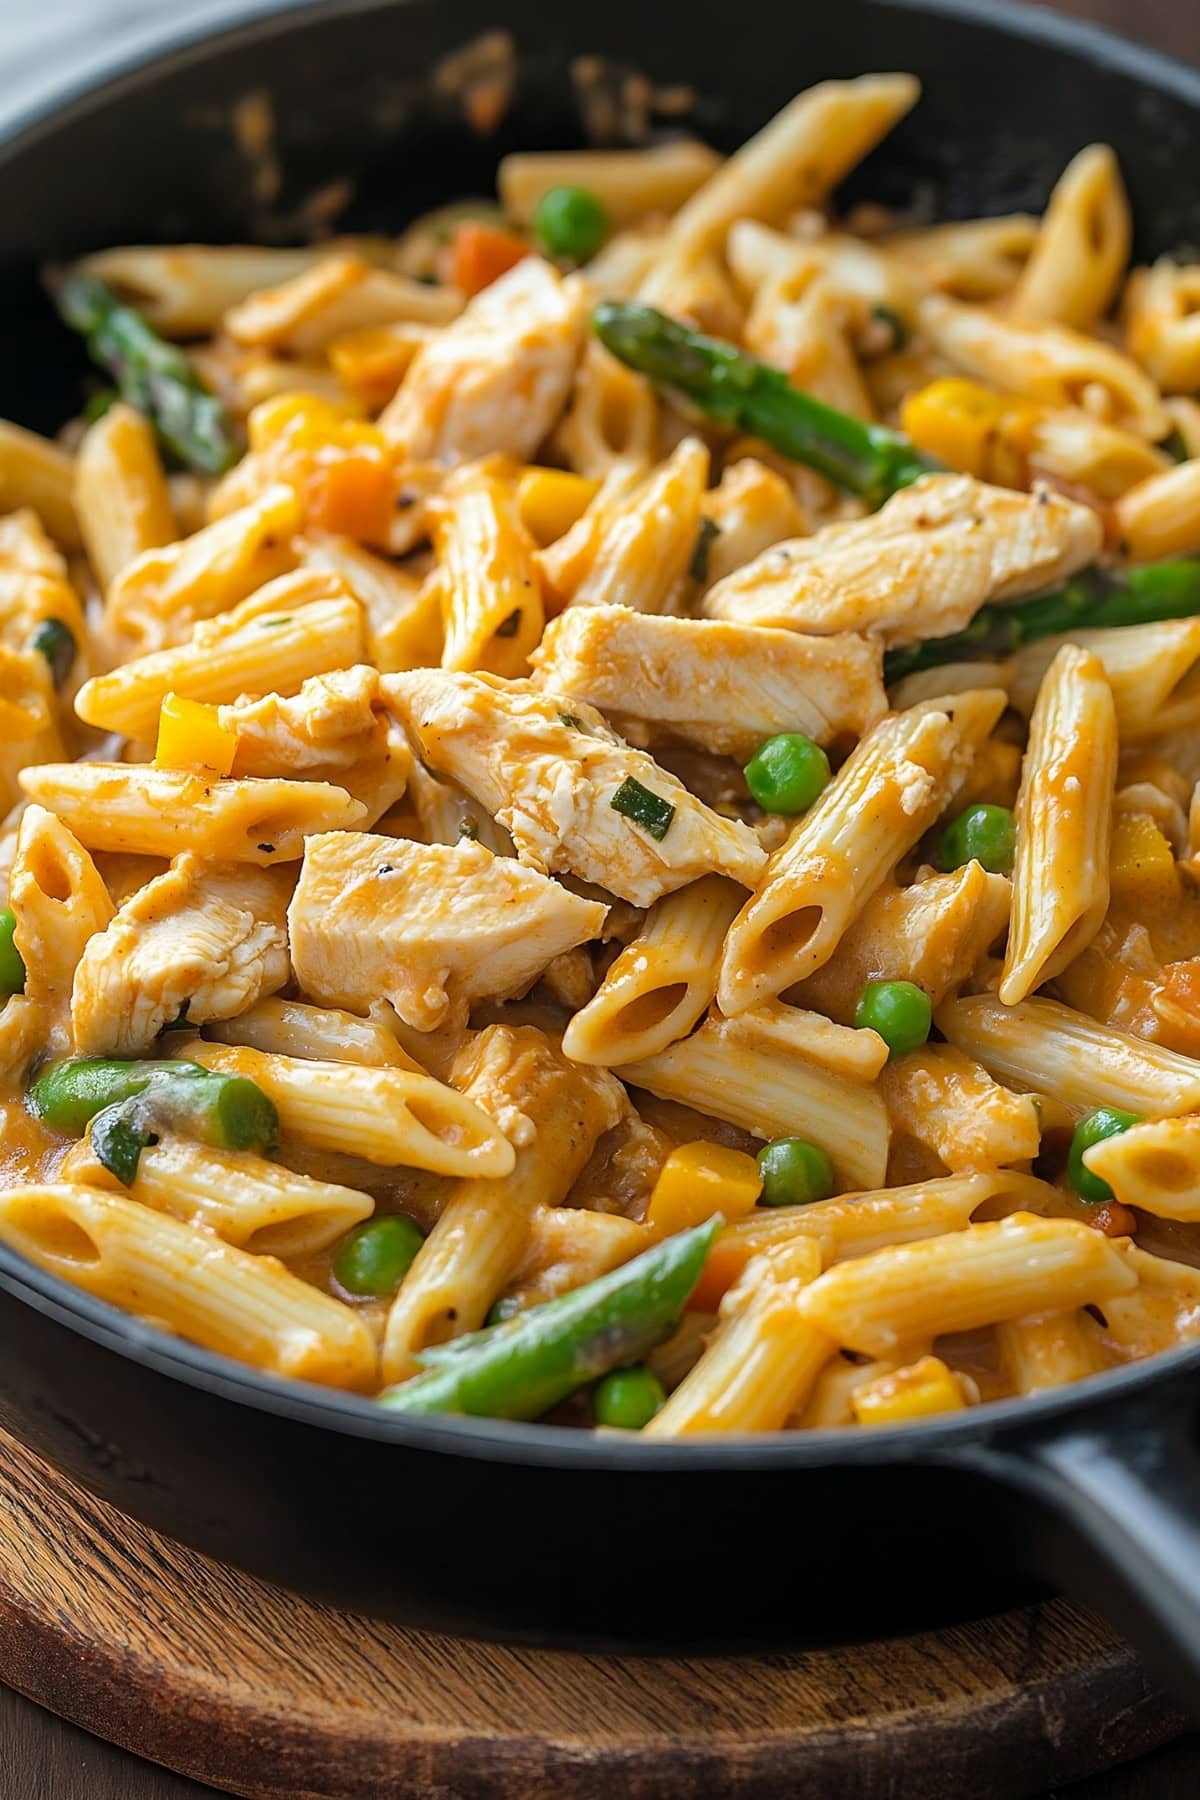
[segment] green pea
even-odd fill
[[[26,974],[24,962],[15,944],[15,915],[11,909],[2,909],[0,913],[0,994],[7,995],[24,993]]]
[[[351,1294],[366,1297],[388,1297],[398,1289],[423,1242],[423,1235],[413,1219],[401,1214],[391,1214],[372,1218],[352,1228],[343,1240],[334,1259],[334,1274],[341,1287]]]
[[[662,1407],[666,1397],[665,1390],[659,1378],[646,1365],[633,1365],[613,1371],[598,1381],[593,1391],[593,1408],[595,1421],[598,1425],[634,1431],[642,1429]]]
[[[802,813],[812,805],[824,790],[831,778],[830,764],[824,750],[808,737],[798,733],[783,733],[768,739],[748,762],[744,771],[749,790],[756,803],[766,812],[785,815]]]
[[[857,1005],[854,1021],[856,1028],[874,1029],[887,1043],[892,1056],[899,1056],[916,1049],[927,1040],[932,1022],[932,1010],[929,998],[917,985],[905,980],[877,980],[868,982]]]
[[[610,223],[606,209],[600,199],[588,189],[574,186],[559,186],[550,189],[543,195],[535,210],[533,224],[538,241],[549,256],[579,263],[589,261],[600,249],[609,233]]]
[[[946,827],[941,843],[941,866],[946,871],[955,870],[974,860],[992,873],[1005,874],[1011,873],[1015,851],[1015,820],[1010,809],[994,804],[980,803],[967,807]]]
[[[1068,1175],[1072,1185],[1083,1200],[1093,1204],[1102,1204],[1115,1198],[1110,1185],[1088,1169],[1083,1160],[1084,1152],[1095,1144],[1122,1133],[1140,1122],[1139,1116],[1116,1108],[1102,1107],[1089,1113],[1076,1125],[1068,1155]]]
[[[768,1143],[757,1155],[763,1178],[762,1203],[768,1205],[803,1205],[827,1199],[835,1192],[831,1160],[817,1145],[800,1138],[781,1138]]]

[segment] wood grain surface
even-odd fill
[[[812,1657],[661,1662],[554,1656],[461,1645],[314,1608],[185,1552],[124,1520],[0,1442],[0,1676],[79,1722],[220,1784],[215,1788],[140,1760],[0,1688],[0,1800],[199,1800],[207,1794],[420,1796],[422,1800],[569,1800],[621,1790],[622,1800],[769,1794],[793,1800],[910,1800],[911,1796],[1043,1795],[1043,1800],[1167,1800],[1200,1793],[1200,1737],[1139,1756],[1178,1729],[1173,1713],[1147,1686],[1129,1652],[1100,1622],[1059,1602],[975,1627]],[[109,35],[161,12],[162,0],[0,0],[0,65],[7,78],[92,31]],[[1049,0],[1060,10],[1096,20],[1200,64],[1200,0]],[[1140,1757],[1067,1787],[1071,1775]],[[177,11],[202,11],[207,0],[179,0]]]

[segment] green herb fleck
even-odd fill
[[[586,729],[583,722],[578,716],[572,713],[560,711],[557,715],[559,722],[567,728],[582,731]]]
[[[1158,447],[1177,464],[1189,460],[1190,454],[1187,444],[1180,429],[1176,428],[1160,442]]]
[[[697,536],[689,564],[689,573],[692,579],[698,583],[704,583],[708,578],[711,544],[720,535],[721,529],[717,523],[706,515],[702,515]]]
[[[612,796],[611,807],[641,827],[657,842],[664,839],[675,815],[675,806],[646,788],[634,778],[628,776]]]
[[[462,820],[458,829],[458,837],[460,841],[465,840],[476,841],[479,836],[479,829],[477,821],[473,818],[467,817]]]
[[[42,655],[49,666],[55,688],[60,688],[69,674],[76,655],[77,647],[74,635],[65,623],[55,618],[47,618],[40,623],[32,638],[31,647]]]
[[[892,336],[892,348],[896,351],[903,350],[909,342],[911,334],[906,322],[896,310],[881,302],[872,308],[872,317],[889,328]]]

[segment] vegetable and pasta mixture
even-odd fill
[[[92,399],[56,443],[0,425],[0,770],[7,911],[0,915],[1,1240],[91,1294],[257,1368],[367,1395],[390,1407],[679,1434],[896,1424],[1084,1378],[1200,1335],[1200,270],[1170,257],[1130,270],[1130,208],[1110,149],[1082,148],[1036,217],[937,223],[864,205],[836,214],[833,189],[918,98],[914,79],[887,74],[808,90],[727,161],[697,142],[505,158],[494,202],[447,207],[392,239],[344,238],[308,248],[116,248],[49,277],[54,300],[97,366]]]

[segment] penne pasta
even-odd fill
[[[1011,317],[1033,323],[1055,323],[1086,331],[1108,312],[1128,262],[1132,233],[1130,208],[1115,155],[1106,144],[1094,144],[1080,151],[1070,162],[1053,191],[1034,246],[1008,303]]]
[[[699,141],[682,138],[640,149],[517,152],[502,158],[497,173],[497,187],[507,215],[520,224],[530,225],[543,195],[557,187],[583,187],[600,200],[614,226],[620,228],[655,214],[674,213],[721,167],[721,157]]]
[[[299,1001],[274,997],[260,1000],[231,1020],[210,1022],[205,1034],[215,1042],[242,1046],[270,1054],[379,1067],[394,1066],[418,1071],[421,1067],[407,1053],[379,1017],[362,1017],[339,1009],[318,1007]]]
[[[444,630],[441,664],[451,670],[483,670],[499,676],[515,677],[528,674],[529,658],[542,634],[544,614],[533,543],[521,523],[515,499],[499,471],[484,464],[475,466],[450,485],[433,511],[434,539],[440,562],[434,579],[442,602]]]
[[[1042,678],[1063,646],[1072,643],[1098,660],[1111,689],[1121,746],[1158,737],[1166,732],[1191,730],[1200,716],[1200,622],[1190,618],[1105,630],[1081,630],[1064,637],[1041,638],[1022,647],[1012,659],[1006,683],[1011,704],[1026,715],[1032,713]]]
[[[75,462],[73,496],[80,534],[103,593],[139,555],[173,543],[178,536],[168,487],[152,431],[142,415],[123,403],[117,403],[89,428],[82,439]]]

